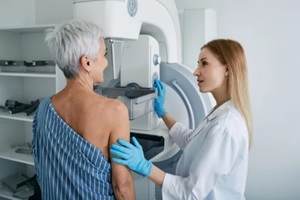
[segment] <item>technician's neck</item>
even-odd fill
[[[217,108],[226,102],[231,99],[229,95],[225,94],[221,94],[219,95],[213,94],[214,97],[216,101],[216,104],[215,109]]]

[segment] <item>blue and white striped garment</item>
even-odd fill
[[[92,199],[107,200],[115,199],[113,192],[111,180],[111,165],[107,158],[103,156],[100,150],[95,147],[84,139],[69,126],[59,116],[51,103],[50,96],[41,102],[34,118],[33,127],[33,140],[34,162],[38,182],[41,188],[43,200],[78,200],[76,199],[88,200]]]

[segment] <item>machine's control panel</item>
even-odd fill
[[[138,8],[138,4],[137,0],[128,0],[127,9],[130,16],[133,17],[136,15]]]
[[[155,66],[160,64],[161,62],[161,57],[159,55],[155,54],[153,57],[153,63]]]

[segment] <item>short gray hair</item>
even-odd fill
[[[66,78],[70,78],[71,79],[77,77],[79,72],[79,68],[80,58],[84,55],[90,56],[94,61],[100,48],[99,38],[103,36],[101,28],[95,24],[89,22],[78,20],[69,20],[55,27],[56,28],[48,29],[46,32],[45,40],[48,46],[53,58],[58,66],[63,72]]]

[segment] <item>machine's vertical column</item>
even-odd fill
[[[159,78],[159,62],[160,64],[159,55],[159,45],[157,41],[153,37],[146,35],[140,35],[139,39],[135,41],[129,41],[125,42],[123,53],[121,71],[120,81],[122,87],[126,87],[129,83],[134,83],[138,84],[141,88],[152,88],[153,86],[154,79]],[[141,117],[131,121],[131,129],[144,130],[151,130],[159,125],[159,120],[154,112],[151,112]]]

